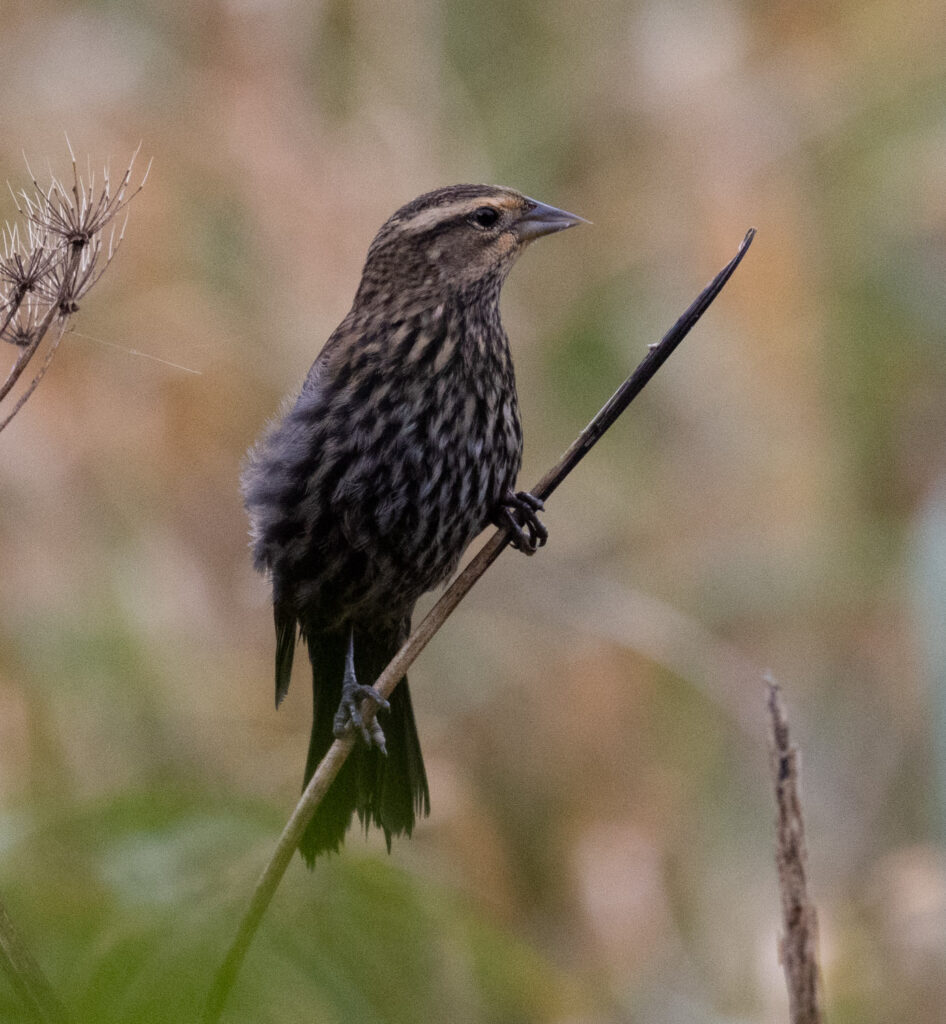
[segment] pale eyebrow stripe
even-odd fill
[[[482,206],[490,206],[502,210],[509,208],[513,200],[503,197],[489,197],[485,196],[481,198],[474,197],[442,206],[420,211],[400,223],[400,227],[405,231],[414,233],[429,229],[446,220],[472,212]]]

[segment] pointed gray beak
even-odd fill
[[[591,223],[582,217],[554,207],[529,199],[532,205],[515,223],[513,227],[520,241],[524,243],[546,235],[566,229],[581,223]]]

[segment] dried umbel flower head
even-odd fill
[[[27,164],[34,190],[31,195],[22,189],[14,198],[19,212],[42,231],[60,239],[72,250],[82,249],[92,244],[144,186],[150,169],[150,162],[137,188],[128,192],[136,158],[140,150],[140,143],[117,185],[112,183],[108,166],[104,169],[99,186],[90,165],[85,177],[79,175],[76,158],[70,146],[73,182],[68,189],[51,173],[50,184],[45,188],[41,187]],[[112,226],[111,237],[114,244],[115,230]],[[124,229],[124,223],[118,237],[119,242]]]
[[[2,231],[2,256],[0,260],[0,286],[4,292],[2,299],[5,305],[21,302],[27,294],[35,292],[42,281],[62,259],[62,250],[56,245],[51,243],[48,235],[32,222],[27,221],[24,228],[25,238],[21,236],[20,226],[6,224]]]
[[[24,350],[29,349],[33,342],[39,324],[46,309],[31,299],[26,299],[19,307],[11,318],[6,319],[0,332],[0,339]]]
[[[54,322],[59,327],[40,367],[6,416],[0,418],[0,431],[6,426],[36,388],[45,373],[64,334],[69,317],[79,310],[79,301],[105,272],[122,240],[128,214],[118,228],[117,217],[145,184],[151,163],[135,188],[130,187],[139,145],[117,183],[112,180],[107,166],[97,180],[90,166],[86,174],[80,176],[76,159],[67,137],[72,165],[72,182],[68,187],[50,172],[49,185],[41,186],[27,163],[33,190],[10,191],[23,223],[6,226],[2,231],[2,254],[0,258],[0,338],[18,349],[17,359],[0,387],[0,406],[11,392]]]

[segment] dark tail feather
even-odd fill
[[[275,702],[277,709],[289,691],[296,639],[296,617],[294,612],[279,602],[274,602],[274,618],[276,634],[275,673]]]
[[[329,789],[300,842],[300,850],[310,867],[321,852],[337,852],[355,812],[366,830],[372,825],[382,828],[389,850],[393,835],[411,834],[417,814],[429,815],[429,791],[406,678],[392,692],[389,711],[379,711],[378,719],[386,736],[387,756],[358,742]],[[313,723],[304,781],[306,785],[334,739],[333,722],[341,697],[348,630],[339,633],[307,635],[313,678]],[[355,665],[359,683],[373,683],[399,647],[399,635],[392,633],[379,635],[356,629],[354,639]]]

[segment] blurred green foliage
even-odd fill
[[[37,899],[16,898],[13,910],[32,932],[53,938],[46,950],[52,977],[67,997],[75,1021],[172,1022],[194,1019],[222,953],[230,939],[255,872],[249,853],[261,858],[280,824],[271,809],[229,802],[214,804],[207,793],[155,787],[48,821],[41,835],[31,834],[6,852],[4,888],[37,894]],[[444,1019],[525,1021],[553,1017],[576,1003],[578,989],[532,950],[482,918],[469,903],[436,884],[424,883],[378,859],[355,857],[329,860],[315,879],[298,866],[289,876],[280,904],[263,927],[254,954],[233,995],[227,1019],[253,1021],[403,1021]],[[2,992],[0,1010],[4,1020],[20,1020],[22,1011],[9,992]]]

